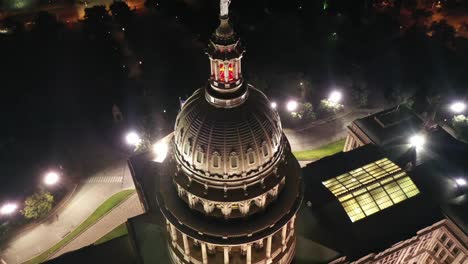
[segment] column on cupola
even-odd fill
[[[237,80],[239,79],[239,73],[238,69],[240,62],[237,58],[235,61],[234,59],[234,64],[233,68],[234,74],[234,79]]]
[[[210,64],[211,68],[210,66],[211,70],[210,68],[211,72],[211,76],[215,78],[216,79],[215,63],[214,60],[213,61],[210,57]]]
[[[224,77],[225,82],[229,82],[229,61],[225,61],[227,62],[224,62],[224,73],[225,79]]]
[[[215,61],[215,75],[216,75],[215,79],[218,81],[220,81],[221,78],[220,73],[220,65],[219,61]]]

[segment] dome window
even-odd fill
[[[238,166],[238,157],[236,153],[237,152],[232,152],[231,155],[230,159],[231,167],[232,168],[237,168]]]
[[[262,150],[264,157],[267,157],[269,154],[268,150],[268,146],[266,142],[264,141],[262,144]]]
[[[204,161],[204,152],[202,147],[200,146],[197,147],[196,161],[199,163],[203,163]]]
[[[219,168],[220,156],[219,151],[218,153],[217,151],[213,153],[213,167],[215,168]]]
[[[192,141],[190,138],[187,143],[184,146],[184,154],[189,155],[190,155],[190,151],[192,143]]]
[[[249,165],[251,165],[255,163],[255,157],[254,152],[252,148],[249,148],[247,151],[247,157]]]

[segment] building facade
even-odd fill
[[[370,254],[358,260],[349,262],[345,256],[330,263],[332,264],[418,264],[422,263],[427,264],[464,264],[468,263],[468,251],[466,247],[468,243],[468,238],[454,223],[449,220],[443,220],[417,232],[417,235],[407,240],[399,242],[383,252],[376,254]]]
[[[271,104],[264,94],[244,81],[241,64],[244,50],[238,37],[230,25],[228,15],[222,14],[220,18],[220,24],[210,40],[207,53],[209,57],[211,69],[210,77],[206,87],[198,90],[186,101],[176,120],[171,150],[172,156],[168,166],[175,166],[171,178],[161,178],[161,194],[158,198],[158,203],[166,220],[169,252],[172,263],[225,263],[267,264],[272,263],[290,263],[295,256],[295,220],[302,198],[299,165],[291,153],[290,146],[283,132],[278,113],[271,108]],[[222,10],[226,11],[230,1],[221,1]]]

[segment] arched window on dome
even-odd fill
[[[237,168],[238,166],[238,157],[236,152],[231,152],[230,156],[230,160],[231,168]]]
[[[247,156],[248,164],[251,165],[255,163],[255,154],[252,148],[249,148],[247,151]]]
[[[214,168],[219,168],[220,164],[220,156],[219,152],[215,151],[214,153],[213,151],[212,162],[214,163],[212,163]]]
[[[268,145],[266,141],[263,141],[262,144],[262,150],[264,157],[267,157],[269,154],[268,149]]]
[[[204,161],[204,152],[203,147],[199,146],[197,148],[196,159],[197,163],[203,163]]]
[[[186,143],[185,142],[184,149],[184,154],[186,155],[190,155],[190,152],[192,144],[192,140],[190,137]]]

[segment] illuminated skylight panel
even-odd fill
[[[397,165],[385,158],[344,174],[332,179],[322,182],[339,200],[352,222],[359,220],[418,194],[419,191],[407,174],[403,171]]]

